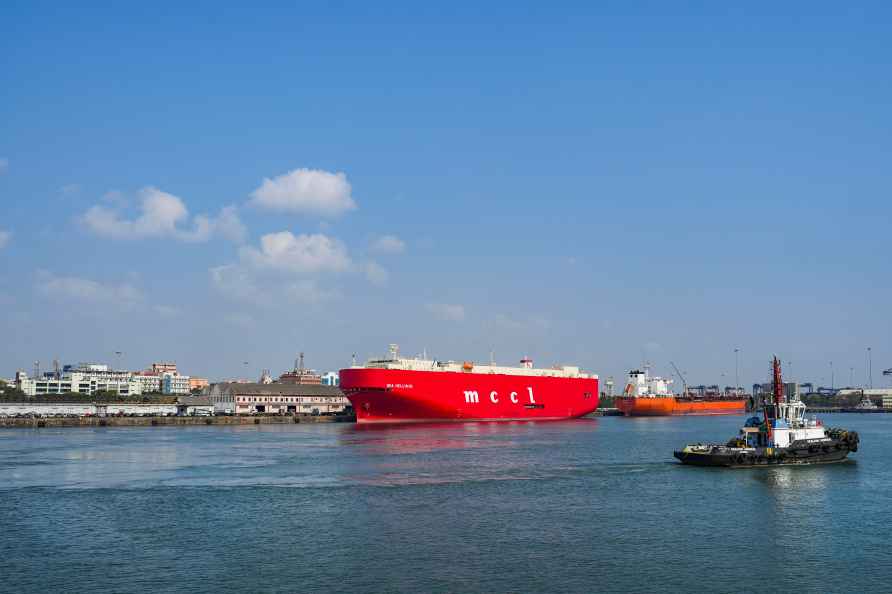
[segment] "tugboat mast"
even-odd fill
[[[771,401],[764,402],[764,413],[768,442],[773,444],[773,430],[779,411],[779,404],[784,401],[784,388],[782,378],[780,360],[774,355],[772,363],[772,396]]]
[[[775,404],[780,404],[785,401],[784,390],[784,386],[781,373],[781,364],[776,355],[773,359],[773,385],[775,401]]]
[[[775,355],[772,359],[772,390],[764,396],[762,421],[757,417],[749,418],[738,436],[724,444],[689,444],[683,450],[674,452],[674,456],[685,464],[734,468],[777,465],[831,463],[843,461],[849,453],[858,451],[860,439],[856,432],[838,428],[825,428],[819,420],[806,418],[806,405],[795,395],[788,400],[785,396],[780,360]]]

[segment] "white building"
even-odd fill
[[[161,375],[144,372],[133,374],[133,379],[140,385],[141,393],[145,394],[162,392]]]
[[[326,373],[321,376],[321,381],[322,385],[332,386],[339,387],[339,373],[337,372],[331,371]]]
[[[163,373],[161,376],[161,392],[164,394],[189,394],[191,388],[190,385],[190,376],[179,375],[175,373]]]
[[[96,414],[95,405],[90,403],[55,403],[20,402],[16,403],[0,403],[0,417],[10,417],[28,414],[44,416],[67,415],[85,416]]]
[[[83,364],[74,370],[70,370],[58,375],[50,374],[35,378],[29,378],[26,373],[21,371],[16,373],[16,386],[28,396],[37,396],[49,394],[77,393],[86,394],[93,394],[97,392],[112,392],[122,396],[142,395],[141,385],[135,380],[130,372],[109,370],[106,365],[89,365]]]
[[[100,416],[106,415],[111,416],[173,416],[177,414],[177,404],[135,403],[104,403],[94,405],[96,414]]]

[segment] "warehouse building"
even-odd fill
[[[238,414],[266,413],[277,414],[334,414],[343,412],[350,402],[337,387],[314,384],[282,383],[241,383],[229,382],[213,384],[204,391],[217,412],[226,412]]]

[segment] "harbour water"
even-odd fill
[[[0,592],[162,592],[498,592],[685,591],[887,592],[892,579],[892,418],[885,415],[825,414],[825,422],[859,431],[863,445],[850,463],[816,467],[719,470],[685,467],[673,461],[672,450],[691,441],[723,441],[736,433],[743,417],[605,418],[539,423],[482,423],[377,427],[336,424],[133,428],[7,429],[0,432],[0,555],[3,566]]]

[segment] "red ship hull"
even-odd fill
[[[595,411],[598,405],[598,379],[452,372],[401,370],[366,368],[351,368],[340,370],[340,386],[354,407],[358,423],[383,423],[441,421],[465,421],[554,420],[580,417]]]
[[[686,399],[669,396],[656,398],[621,396],[615,399],[615,405],[625,416],[662,416],[705,415],[742,414],[746,411],[746,399]]]

